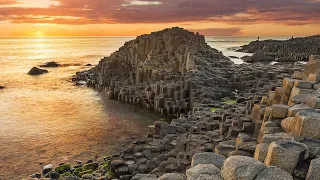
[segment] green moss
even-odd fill
[[[109,170],[106,174],[106,176],[110,179],[116,178],[115,177],[115,173],[113,171]]]
[[[72,176],[71,173],[67,172],[64,173],[59,176],[62,177],[68,177]]]
[[[83,170],[83,168],[81,167],[77,168],[76,168],[73,173],[75,176],[79,177],[79,175]]]
[[[80,178],[81,177],[86,174],[91,174],[95,171],[91,169],[92,170],[87,170],[79,173]]]
[[[221,109],[219,108],[211,108],[210,111],[212,112],[214,112]]]
[[[221,99],[223,104],[232,105],[233,105],[237,104],[237,100],[228,98],[223,98]]]
[[[105,163],[101,165],[97,168],[100,170],[101,169],[105,170],[109,170],[109,164]]]
[[[95,163],[87,163],[89,164],[85,164],[83,167],[84,170],[95,170],[97,168],[97,164]]]
[[[67,171],[70,171],[71,167],[71,165],[69,164],[65,164],[61,165],[54,170],[59,173],[60,174],[61,174]]]
[[[109,156],[104,156],[104,161],[106,162],[111,161],[111,157]]]

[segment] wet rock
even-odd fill
[[[52,170],[49,174],[50,179],[54,180],[58,180],[60,176],[61,175],[57,172],[53,171]]]
[[[44,166],[42,172],[43,175],[45,175],[51,171],[52,169],[53,171],[53,165],[51,164],[47,164],[49,165]]]
[[[58,67],[61,65],[54,61],[50,61],[52,62],[48,62],[42,65],[39,66],[42,67]]]
[[[59,166],[55,169],[56,172],[61,174],[67,171],[70,171],[71,169],[71,165],[69,164],[63,164]]]
[[[258,62],[263,62],[267,61],[268,62],[275,61],[275,57],[274,54],[268,54],[261,51],[257,51],[259,52],[254,53],[251,57],[245,60],[245,62],[251,63]]]
[[[38,67],[34,67],[27,73],[30,75],[39,75],[43,74],[48,73],[48,71],[44,69],[36,68]]]

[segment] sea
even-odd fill
[[[0,92],[0,180],[13,179],[20,179],[34,173],[41,172],[42,167],[47,164],[57,164],[67,162],[85,161],[91,159],[98,159],[104,156],[111,155],[125,149],[127,145],[146,135],[149,126],[164,116],[143,108],[138,108],[108,99],[102,94],[88,87],[75,86],[70,79],[77,72],[91,68],[87,64],[96,65],[104,57],[109,55],[134,37],[1,37],[0,42],[0,86],[6,86]],[[257,39],[257,37],[206,37],[207,44],[221,51],[227,56],[232,56],[231,60],[238,64],[244,63],[239,57],[252,54],[235,52],[239,47]],[[32,67],[41,65],[50,61],[55,61],[63,66],[56,68],[47,68],[49,73],[39,76],[28,76],[28,72]],[[268,39],[286,40],[290,37],[260,37],[260,40]]]

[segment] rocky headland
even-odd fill
[[[178,28],[172,28],[138,37],[127,43],[109,57],[102,59],[98,65],[87,71],[77,73],[73,80],[92,87],[107,95],[112,99],[152,109],[158,112],[176,116],[171,122],[157,121],[150,127],[150,131],[145,138],[137,141],[129,146],[125,151],[106,157],[100,162],[88,161],[84,163],[78,162],[76,166],[67,163],[61,164],[55,168],[51,165],[46,165],[41,173],[32,175],[31,179],[86,179],[105,180],[109,179],[134,180],[240,180],[283,180],[302,179],[315,180],[319,178],[320,160],[320,115],[319,111],[320,105],[319,95],[320,81],[320,56],[310,56],[310,61],[305,65],[298,63],[294,63],[274,65],[260,63],[236,65],[219,51],[208,46],[203,36]]]
[[[245,62],[251,63],[256,62],[268,62],[272,61],[285,62],[308,61],[310,55],[316,54],[320,54],[320,35],[313,36],[300,38],[295,38],[288,40],[282,41],[278,40],[274,40],[254,41],[248,44],[243,46],[237,51],[241,52],[252,53],[256,53],[250,58],[244,58]]]

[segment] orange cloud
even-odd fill
[[[318,14],[320,10],[320,1],[312,0],[279,0],[275,1],[257,0],[251,0],[247,1],[239,0],[230,0],[226,1],[216,0],[116,0],[33,0],[32,7],[25,4],[27,0],[0,0],[0,22],[9,22],[13,24],[53,24],[62,25],[125,24],[162,24],[165,26],[167,23],[192,24],[206,23],[208,25],[201,27],[188,27],[192,25],[186,25],[189,29],[197,29],[205,34],[241,35],[243,27],[255,24],[280,24],[290,26],[304,25],[315,26],[320,26],[320,17]],[[210,26],[210,24],[224,24],[223,27]],[[39,3],[39,6],[34,6]]]

